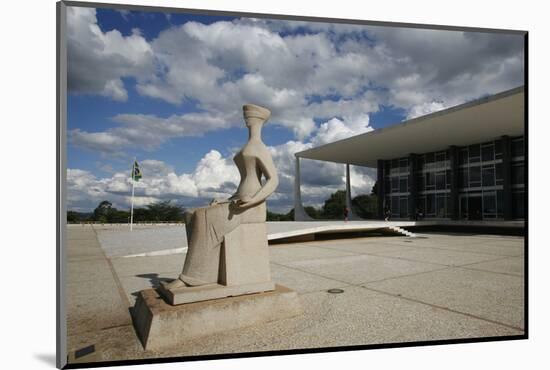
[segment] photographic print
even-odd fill
[[[197,10],[64,2],[58,3],[58,84],[61,226],[58,273],[58,366],[70,368],[114,364],[280,354],[527,338],[526,316],[527,142],[526,32],[286,16]]]

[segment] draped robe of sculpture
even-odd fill
[[[186,224],[188,243],[188,250],[182,272],[177,280],[166,285],[167,288],[177,288],[183,286],[196,286],[219,283],[221,245],[226,235],[242,224],[252,224],[265,223],[266,217],[266,210],[265,199],[277,188],[278,180],[276,170],[269,151],[261,139],[261,128],[263,124],[270,116],[269,110],[259,106],[248,104],[243,107],[243,115],[249,131],[249,139],[245,146],[235,155],[234,161],[242,178],[235,194],[227,200],[215,201],[209,206],[196,209],[190,213],[186,213]],[[266,180],[262,185],[262,175]]]

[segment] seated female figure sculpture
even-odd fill
[[[220,263],[220,249],[226,235],[242,224],[257,223],[263,223],[266,219],[266,208],[265,201],[268,196],[273,193],[278,184],[278,177],[269,150],[262,141],[261,136],[262,125],[270,116],[270,110],[256,105],[248,104],[243,106],[244,119],[249,132],[248,143],[234,156],[234,161],[238,168],[241,177],[241,181],[235,194],[226,200],[215,200],[211,202],[210,206],[196,209],[192,212],[186,214],[186,222],[188,245],[187,253],[182,272],[176,280],[164,285],[168,290],[187,286],[191,287],[218,283]],[[261,180],[263,175],[266,180],[263,185]]]

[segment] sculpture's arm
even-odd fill
[[[256,194],[249,198],[246,197],[236,204],[241,208],[249,208],[257,205],[261,203],[276,190],[279,182],[277,172],[270,154],[267,149],[257,157],[259,166],[262,173],[266,179],[266,181]]]

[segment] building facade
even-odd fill
[[[389,214],[392,219],[419,219],[488,220],[515,220],[524,218],[524,136],[516,137],[503,136],[490,141],[463,146],[451,146],[446,150],[426,153],[412,154],[406,157],[378,161],[379,218]]]
[[[525,143],[525,89],[521,86],[516,88],[383,128],[296,153],[295,202],[295,220],[308,220],[303,208],[300,191],[300,158],[345,164],[347,205],[351,209],[350,165],[377,168],[378,217],[396,219],[487,220],[523,220],[525,215],[527,150]]]

